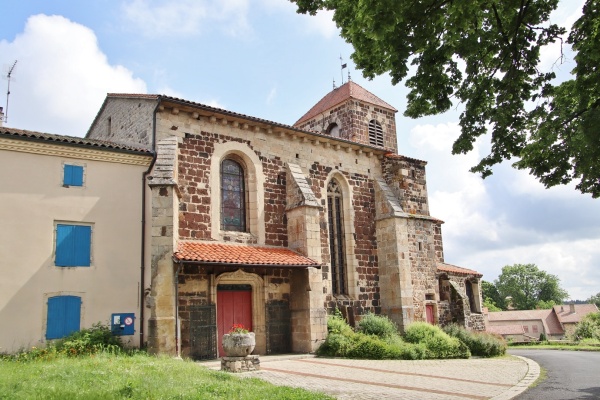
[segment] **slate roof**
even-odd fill
[[[544,327],[546,333],[554,335],[559,335],[564,333],[560,323],[556,315],[552,309],[547,310],[517,310],[511,311],[489,312],[488,315],[488,319],[490,322],[505,322],[505,325],[513,325],[518,321],[522,322],[525,321],[540,320]]]
[[[452,265],[450,264],[442,263],[438,263],[437,266],[438,271],[440,271],[458,274],[469,275],[475,275],[480,277],[484,275],[474,270],[469,269]]]
[[[567,304],[565,305],[558,305],[554,306],[554,311],[558,318],[561,323],[570,323],[575,324],[579,322],[586,315],[590,313],[598,312],[598,309],[595,304],[574,304],[575,310],[574,314],[570,309],[571,305]]]
[[[150,150],[122,144],[101,140],[54,134],[4,127],[0,127],[0,137],[6,137],[14,139],[40,141],[48,142],[62,145],[81,146],[94,148],[102,150],[108,150],[126,152],[152,154]]]
[[[180,242],[174,256],[176,260],[182,261],[211,264],[236,265],[246,265],[282,267],[313,267],[320,268],[320,264],[313,260],[286,248],[228,244],[208,242]]]
[[[294,124],[296,126],[306,121],[311,119],[319,114],[332,108],[351,98],[368,103],[396,112],[399,111],[392,106],[354,82],[353,81],[349,81],[341,86],[334,89],[325,96]]]

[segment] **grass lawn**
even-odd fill
[[[68,358],[62,357],[49,361],[33,361],[19,362],[0,360],[0,399],[103,399],[261,399],[332,399],[328,396],[300,389],[275,386],[255,378],[241,378],[237,375],[207,369],[189,361],[177,360],[165,357],[155,357],[141,353],[132,356],[103,354],[85,357]]]

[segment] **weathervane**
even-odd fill
[[[341,71],[341,81],[342,85],[344,84],[343,73],[343,68],[344,70],[347,66],[347,64],[343,62],[343,59],[341,55],[340,54]]]
[[[13,72],[15,67],[18,60],[15,60],[12,66],[13,67],[10,67],[6,76],[7,82],[8,80],[7,88],[6,103],[6,107],[4,119],[4,122],[7,122],[8,118],[9,94],[10,96],[10,83],[12,75]]]

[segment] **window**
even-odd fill
[[[523,329],[525,333],[529,333],[529,327],[525,325],[524,324]]]
[[[231,159],[225,159],[221,165],[221,229],[227,231],[237,231],[246,232],[246,223],[244,171],[240,163]]]
[[[63,267],[87,267],[91,265],[91,226],[87,225],[76,225],[56,224],[56,240],[55,265]]]
[[[76,296],[56,296],[48,298],[47,307],[46,339],[58,339],[66,336],[80,329],[81,302],[81,298]]]
[[[329,183],[327,189],[328,220],[330,252],[331,258],[331,268],[332,290],[334,294],[347,294],[347,275],[345,261],[344,234],[343,226],[344,224],[343,218],[342,197],[341,189],[338,182],[333,178]]]
[[[83,186],[83,177],[84,167],[79,165],[64,164],[63,185],[67,187],[70,186]]]
[[[339,126],[335,123],[331,123],[327,129],[326,133],[334,137],[340,137],[340,130]]]
[[[538,333],[538,327],[537,325],[533,325],[532,328],[532,332],[534,333]]]
[[[382,128],[379,122],[375,120],[371,120],[368,127],[369,135],[369,143],[372,145],[384,147],[383,133]]]

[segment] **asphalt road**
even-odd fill
[[[547,400],[586,399],[600,399],[600,352],[545,350],[533,350],[509,349],[509,353],[515,355],[526,357],[536,361],[539,365],[547,370],[547,379],[534,388],[529,389],[515,399],[522,400],[536,400],[540,399]]]

